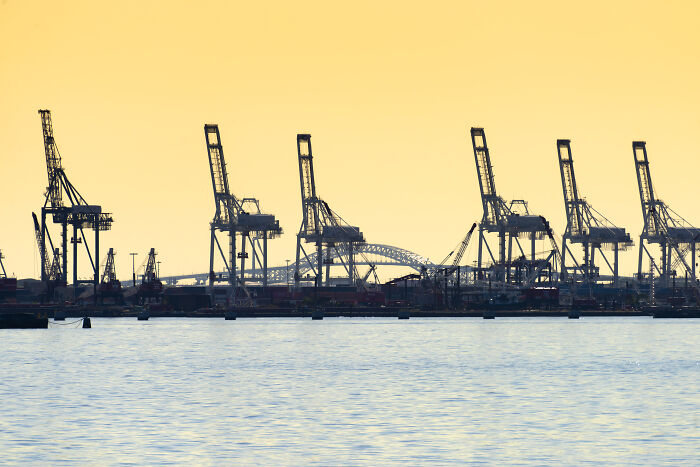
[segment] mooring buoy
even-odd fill
[[[84,317],[83,320],[82,328],[84,329],[88,328],[87,329],[91,328],[91,321],[90,317]]]

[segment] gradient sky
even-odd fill
[[[638,238],[642,221],[630,142],[645,139],[657,194],[686,218],[700,226],[696,181],[700,167],[696,142],[700,113],[700,4],[693,1],[643,2],[348,2],[123,1],[119,2],[0,0],[0,244],[8,271],[20,277],[38,277],[39,265],[30,212],[40,210],[47,181],[38,108],[52,110],[56,140],[69,178],[88,201],[114,213],[115,227],[102,237],[102,248],[116,248],[118,276],[131,277],[130,251],[140,252],[139,262],[151,246],[158,249],[162,275],[208,271],[209,224],[214,208],[203,131],[203,123],[219,123],[234,194],[260,198],[264,210],[278,215],[286,234],[270,243],[270,265],[292,258],[301,215],[295,134],[311,132],[318,193],[348,221],[362,228],[368,241],[400,246],[440,261],[482,214],[469,130],[470,126],[485,126],[500,195],[508,199],[526,198],[532,211],[547,216],[559,236],[566,227],[555,139],[571,138],[578,186],[594,207]],[[631,274],[636,264],[636,248],[621,255],[622,272]]]

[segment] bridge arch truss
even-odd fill
[[[356,247],[355,266],[400,266],[410,268],[417,272],[433,270],[437,265],[433,263],[427,258],[411,251],[390,245],[365,243]],[[293,273],[295,269],[295,263],[280,266],[268,267],[268,285],[283,285],[293,281]],[[299,272],[302,281],[312,281],[314,277],[314,266],[316,262],[316,252],[300,259]],[[176,284],[181,281],[188,280],[193,280],[198,284],[206,284],[209,278],[209,273],[194,274],[160,277],[161,281],[168,284]],[[347,275],[347,256],[335,248],[324,248],[323,257],[332,259],[331,268],[344,268]],[[246,283],[262,283],[263,275],[261,268],[246,270]],[[216,273],[223,278],[227,272]]]

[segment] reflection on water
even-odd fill
[[[144,323],[133,319],[93,319],[93,329],[1,330],[3,356],[0,360],[0,450],[6,463],[58,464],[173,463],[296,465],[465,463],[553,465],[590,463],[660,465],[694,464],[700,456],[700,349],[700,320],[653,320],[649,318],[588,318],[574,321],[563,318],[433,319],[337,319],[314,321],[307,319],[153,319]]]

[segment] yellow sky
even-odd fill
[[[411,2],[135,2],[0,0],[0,244],[8,270],[21,278],[39,274],[30,212],[39,210],[47,182],[38,108],[51,108],[56,138],[68,176],[88,201],[114,213],[114,229],[103,236],[102,248],[115,247],[119,277],[130,276],[130,251],[144,253],[152,246],[159,250],[163,275],[208,270],[208,225],[214,211],[203,131],[204,123],[219,123],[233,191],[239,196],[256,196],[281,222],[286,234],[270,243],[270,264],[282,264],[293,257],[295,238],[301,219],[295,137],[299,131],[312,133],[318,193],[348,221],[361,227],[368,241],[403,247],[440,261],[482,214],[469,132],[470,126],[485,126],[500,195],[529,200],[531,210],[545,215],[560,235],[565,223],[555,139],[571,138],[578,185],[593,206],[638,237],[642,224],[631,146],[632,139],[646,139],[654,183],[661,199],[699,226],[696,180],[700,164],[695,136],[700,125],[700,33],[697,28],[698,2]],[[622,272],[631,273],[636,263],[636,249],[622,255]]]

